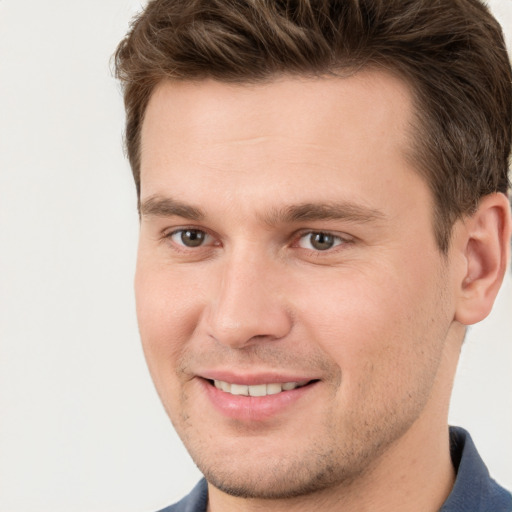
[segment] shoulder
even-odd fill
[[[512,512],[512,495],[492,479],[471,438],[470,434],[462,428],[450,427],[450,444],[452,460],[457,474],[455,484],[452,491],[440,512],[460,512],[464,511],[485,512]]]
[[[207,484],[205,479],[201,479],[189,494],[177,503],[159,511],[160,512],[206,512],[208,499]]]

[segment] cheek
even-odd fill
[[[135,280],[135,289],[137,316],[140,334],[144,352],[148,366],[158,391],[172,384],[176,375],[175,371],[177,364],[194,332],[201,311],[198,287],[194,280],[180,279],[178,274],[170,268],[156,268],[142,260],[138,262]]]
[[[307,331],[341,370],[343,383],[341,390],[349,396],[355,397],[367,392],[369,387],[387,387],[392,395],[400,388],[409,387],[414,380],[429,378],[434,371],[442,349],[444,321],[436,318],[439,314],[439,295],[433,283],[422,282],[421,276],[408,279],[396,272],[392,273],[382,270],[373,274],[361,272],[342,276],[323,283],[322,293],[305,295],[302,304],[302,310],[307,312]]]

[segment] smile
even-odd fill
[[[261,397],[278,394],[284,391],[289,391],[306,385],[309,381],[297,382],[274,383],[251,385],[236,384],[218,380],[214,380],[213,383],[216,388],[232,395],[241,396]]]
[[[272,418],[286,413],[297,402],[305,400],[313,400],[320,388],[320,379],[306,379],[296,376],[289,375],[286,377],[273,374],[231,375],[226,372],[216,371],[207,376],[203,375],[198,381],[210,403],[225,418],[248,423],[253,425],[257,422],[263,422]]]

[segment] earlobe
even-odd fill
[[[503,193],[497,193],[486,196],[482,199],[476,212],[465,219],[465,233],[461,248],[464,254],[465,267],[462,280],[458,285],[459,289],[455,320],[465,325],[470,325],[481,321],[489,314],[503,279],[507,267],[511,230],[510,206],[508,198]]]

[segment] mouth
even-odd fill
[[[265,383],[253,385],[249,385],[232,383],[220,380],[209,380],[210,384],[219,390],[232,395],[237,396],[263,397],[271,395],[276,395],[287,391],[291,391],[298,388],[303,387],[316,381],[287,382],[281,383]]]
[[[203,389],[210,404],[224,417],[252,424],[274,418],[280,417],[288,411],[299,410],[304,411],[305,404],[311,404],[319,389],[320,379],[305,379],[305,377],[277,375],[273,373],[247,374],[234,375],[230,372],[220,371],[208,371],[206,375],[198,376]]]

